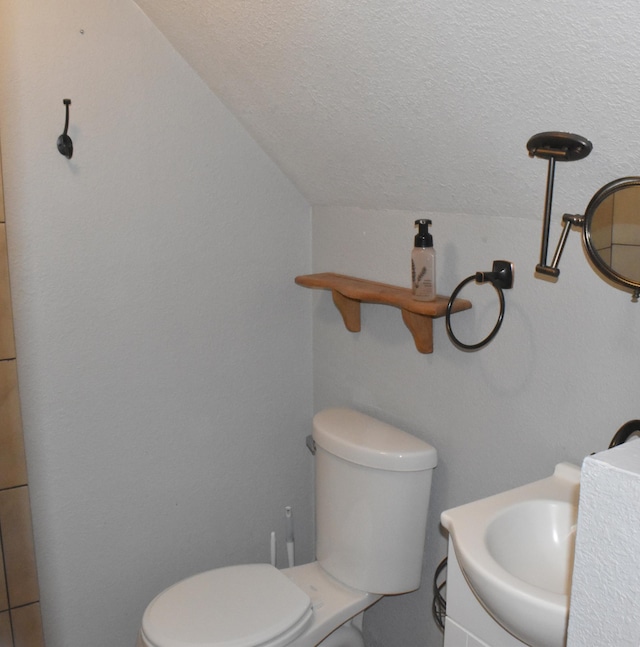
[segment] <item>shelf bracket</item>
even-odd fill
[[[420,353],[429,354],[433,352],[433,318],[428,316],[409,311],[405,309],[401,309],[403,321],[413,336],[416,348]]]
[[[333,302],[341,314],[346,328],[351,332],[361,332],[361,310],[360,305],[361,301],[346,296],[335,289],[332,289]]]

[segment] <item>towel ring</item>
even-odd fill
[[[445,319],[447,333],[453,344],[462,350],[469,351],[479,350],[491,342],[498,332],[502,324],[505,311],[505,300],[503,290],[512,288],[514,265],[509,261],[494,261],[492,272],[477,272],[463,280],[454,290],[447,304]],[[456,337],[451,327],[450,317],[453,304],[461,290],[472,280],[479,284],[490,282],[498,294],[500,305],[500,311],[498,319],[494,327],[487,337],[474,344],[465,344]]]

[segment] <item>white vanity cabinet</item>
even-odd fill
[[[526,644],[516,638],[495,621],[479,602],[467,583],[457,561],[451,539],[449,539],[448,554],[446,591],[447,613],[445,624],[444,647],[527,647]]]

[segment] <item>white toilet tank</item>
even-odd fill
[[[358,590],[380,594],[402,593],[417,589],[420,583],[432,473],[437,461],[437,451],[426,442],[401,430],[354,410],[341,408],[322,411],[314,415],[313,436],[316,446],[316,558],[324,570],[341,582]]]

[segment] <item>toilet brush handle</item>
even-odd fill
[[[276,532],[272,530],[270,538],[270,557],[271,565],[275,567],[276,565]]]
[[[286,524],[286,542],[288,562],[289,569],[295,565],[294,548],[294,540],[293,523],[292,508],[288,505],[285,509]]]
[[[288,565],[291,569],[295,564],[294,549],[294,543],[295,542],[291,541],[290,542],[286,542],[287,549]]]

